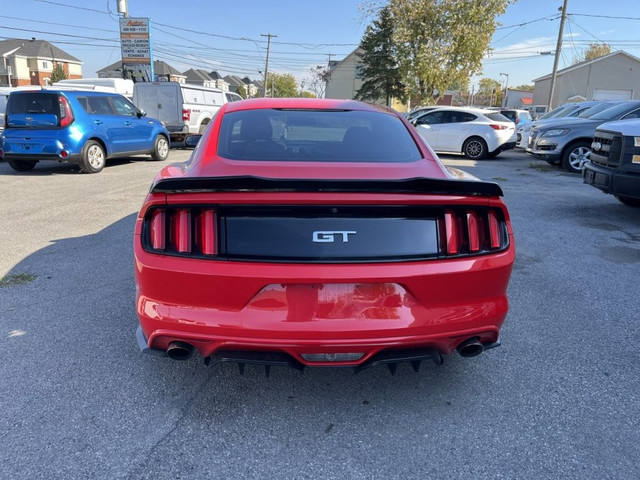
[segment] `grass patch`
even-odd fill
[[[533,162],[529,163],[528,168],[534,169],[541,172],[546,172],[550,171],[554,168],[546,162]]]
[[[498,181],[507,181],[508,179],[504,177],[493,177],[493,180]]]
[[[28,274],[10,274],[0,279],[0,288],[3,287],[17,286],[27,284],[35,280],[37,277],[36,275]]]

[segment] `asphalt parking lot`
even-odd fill
[[[290,370],[273,368],[268,379],[259,367],[248,367],[243,377],[232,364],[207,369],[198,357],[181,363],[140,354],[136,345],[132,243],[134,219],[150,183],[162,164],[142,158],[112,162],[98,175],[84,175],[65,165],[39,164],[34,171],[21,175],[0,161],[0,276],[11,280],[0,289],[0,478],[263,478],[356,479],[388,478],[635,479],[640,461],[640,333],[639,324],[640,209],[633,209],[585,184],[578,177],[516,152],[508,152],[493,160],[473,162],[449,155],[442,160],[502,186],[515,230],[517,257],[509,290],[511,310],[502,332],[502,346],[473,359],[449,356],[442,367],[425,363],[417,375],[408,365],[400,365],[395,376],[381,366],[357,374],[341,369]],[[168,162],[186,160],[190,151],[173,149]]]

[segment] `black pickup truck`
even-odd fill
[[[584,165],[582,173],[584,183],[591,185],[607,193],[613,194],[618,200],[627,205],[634,207],[640,207],[640,120],[627,120],[606,123],[600,126],[596,131],[592,145],[590,158]]]

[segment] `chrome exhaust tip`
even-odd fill
[[[462,342],[456,349],[461,357],[474,357],[481,354],[484,350],[484,346],[480,342],[477,337],[472,337]]]
[[[187,343],[179,341],[175,341],[170,343],[167,352],[167,356],[172,359],[182,361],[187,360],[191,357],[194,351],[194,347]]]

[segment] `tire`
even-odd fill
[[[156,138],[154,143],[154,147],[151,155],[152,159],[156,161],[163,161],[167,159],[169,154],[169,142],[165,136],[159,134]]]
[[[466,157],[475,160],[479,160],[485,158],[487,155],[487,145],[485,141],[481,138],[477,137],[471,137],[464,142],[462,152]]]
[[[572,173],[579,173],[582,171],[582,167],[585,161],[588,160],[591,153],[590,142],[584,141],[578,141],[569,145],[565,150],[562,156],[562,165],[564,169]]]
[[[83,173],[99,173],[104,167],[106,163],[106,154],[104,149],[100,143],[94,140],[88,140],[82,148],[81,155],[80,168]]]
[[[209,123],[209,121],[207,120],[201,124],[199,128],[199,134],[202,135],[206,129]]]
[[[16,171],[24,172],[32,170],[36,165],[37,161],[12,160],[7,160],[10,167]]]
[[[633,207],[640,207],[640,199],[636,198],[629,197],[625,196],[617,195],[615,197],[622,203],[628,206]]]

